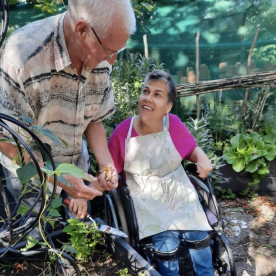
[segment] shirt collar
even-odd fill
[[[69,56],[66,45],[64,34],[64,27],[63,29],[64,24],[64,20],[66,13],[66,11],[59,16],[58,15],[55,22],[54,39],[54,53],[56,70],[59,71],[63,70],[66,67],[72,63]]]

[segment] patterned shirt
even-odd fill
[[[90,69],[84,66],[80,78],[78,78],[76,69],[72,65],[66,46],[63,27],[65,13],[31,23],[19,29],[9,37],[1,51],[0,68],[0,112],[11,116],[18,115],[28,116],[33,120],[33,124],[39,125],[51,130],[60,138],[67,142],[67,147],[58,145],[45,136],[41,137],[44,142],[50,144],[52,151],[52,155],[56,161],[67,163],[73,163],[80,155],[82,143],[82,135],[90,122],[99,122],[107,118],[115,112],[113,93],[111,86],[111,65],[106,61],[102,62],[94,69]],[[0,129],[5,138],[10,136],[6,130]]]

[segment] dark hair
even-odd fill
[[[168,100],[168,104],[169,102],[173,103],[176,97],[176,86],[172,79],[171,78],[170,74],[167,73],[167,72],[160,70],[153,70],[153,71],[147,74],[144,81],[144,86],[147,82],[152,81],[162,81],[166,83],[167,84]]]

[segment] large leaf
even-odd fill
[[[234,136],[233,138],[231,138],[230,142],[233,147],[236,148],[238,147],[240,139],[242,135],[238,135]]]
[[[33,120],[29,117],[22,115],[19,117],[22,119],[23,123],[33,123]]]
[[[235,162],[232,164],[233,168],[236,172],[240,172],[244,169],[245,165],[245,162],[243,158],[236,158]]]
[[[64,174],[70,174],[76,177],[82,178],[87,180],[90,181],[90,179],[86,176],[85,172],[76,166],[72,164],[61,164],[56,168],[55,172],[57,175]]]
[[[252,173],[258,170],[258,168],[260,164],[259,165],[259,160],[254,160],[252,161],[247,165],[245,170],[248,172]]]
[[[52,209],[49,213],[50,216],[57,217],[61,217],[61,215],[56,209]]]
[[[37,170],[33,162],[29,162],[21,168],[18,168],[16,171],[19,181],[23,184],[27,183],[29,180],[37,174]]]
[[[51,203],[51,207],[53,208],[57,208],[61,206],[62,204],[62,199],[63,198],[59,197],[54,199],[53,200]]]
[[[61,143],[59,139],[51,130],[43,128],[43,127],[38,125],[34,125],[33,124],[32,129],[37,131],[41,134],[49,138],[58,145],[61,146]]]
[[[235,163],[236,160],[238,156],[237,155],[232,149],[227,149],[223,155],[224,156],[222,156],[225,161],[229,164],[231,164]]]
[[[63,250],[67,252],[76,254],[77,252],[72,245],[68,244],[64,244],[62,247]]]

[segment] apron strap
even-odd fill
[[[134,116],[132,116],[131,119],[131,121],[127,136],[126,140],[127,139],[130,139],[133,125]]]
[[[131,121],[127,136],[126,140],[127,139],[130,139],[133,125],[134,117],[133,115],[131,118]],[[163,131],[167,131],[167,118],[168,120],[167,116],[169,115],[165,115],[163,119]]]

